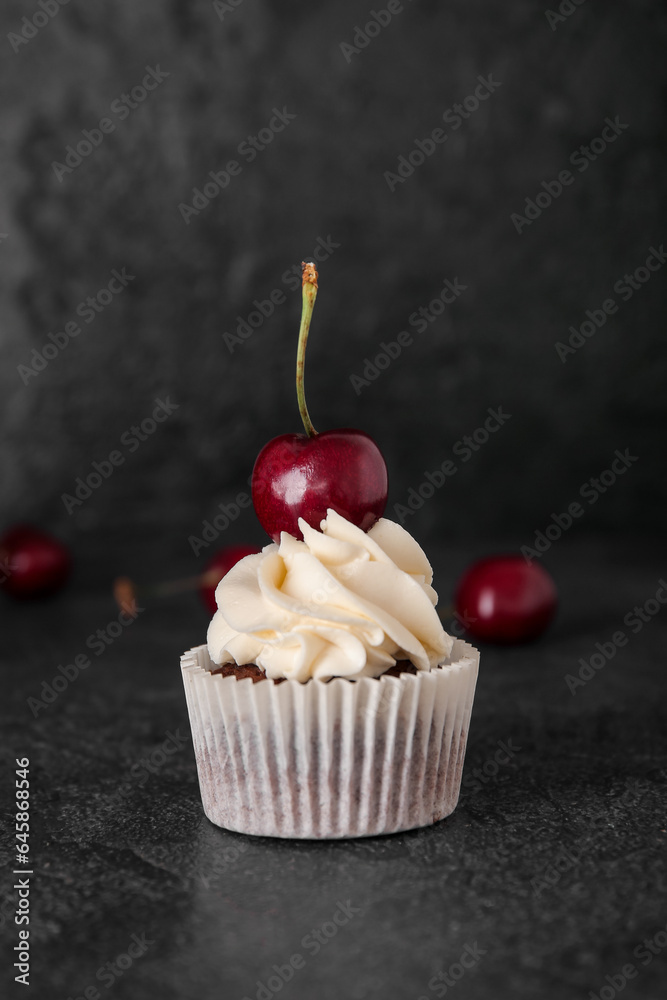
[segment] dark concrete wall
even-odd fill
[[[488,408],[501,406],[512,418],[468,461],[453,455],[459,472],[405,524],[421,539],[446,524],[446,533],[530,542],[535,530],[578,497],[582,483],[609,467],[617,448],[639,458],[595,504],[585,500],[581,527],[593,531],[657,527],[665,508],[664,267],[626,301],[613,286],[666,240],[665,46],[667,18],[659,2],[587,2],[551,26],[541,3],[414,0],[356,54],[340,49],[368,19],[369,3],[246,0],[220,17],[210,2],[183,1],[128,3],[70,1],[24,45],[8,37],[38,6],[13,2],[2,5],[1,221],[3,456],[2,520],[30,516],[74,538],[99,529],[157,522],[183,543],[243,487],[259,448],[273,435],[300,429],[292,378],[301,297],[282,277],[323,239],[337,245],[320,270],[320,290],[308,356],[307,394],[316,427],[359,426],[377,437],[392,475],[389,513],[486,418]],[[124,463],[70,516],[60,497],[115,449]],[[232,158],[243,168],[222,193],[186,223],[178,207]],[[349,378],[406,328],[415,340],[377,379],[356,392]],[[276,288],[288,297],[233,354],[222,337]],[[554,346],[611,297],[619,309],[577,352],[561,361]],[[384,174],[439,127],[448,138],[392,192]],[[510,217],[567,168],[574,181],[520,233]],[[113,268],[136,276],[90,324],[76,314],[78,303],[107,285]],[[82,331],[36,376],[17,371],[67,322],[78,320]],[[446,278],[466,286],[456,302],[420,331],[407,318],[439,293]],[[179,408],[133,453],[124,434],[168,396]],[[106,116],[115,128],[68,174],[53,166]],[[238,146],[270,123],[276,107],[296,116],[251,163]],[[626,127],[584,171],[569,158],[616,117]],[[122,120],[115,101],[157,66],[170,75]],[[458,128],[442,114],[474,93],[480,75],[501,83]],[[239,519],[251,533],[252,512]]]

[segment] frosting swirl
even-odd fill
[[[271,543],[259,553],[245,557],[229,571],[216,588],[217,609],[206,635],[211,658],[217,663],[256,663],[271,678],[283,677],[305,682],[312,678],[327,680],[333,677],[378,677],[399,659],[410,659],[418,670],[429,670],[450,655],[453,640],[444,630],[435,609],[437,595],[431,586],[432,569],[421,547],[403,527],[383,517],[366,533],[329,508],[318,531],[299,519],[303,542],[283,531],[279,545]]]

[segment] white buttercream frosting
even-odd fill
[[[217,663],[257,664],[271,678],[287,677],[304,683],[310,679],[378,677],[399,659],[408,659],[420,670],[430,670],[449,656],[454,641],[444,630],[435,608],[437,595],[431,586],[433,571],[422,549],[405,529],[384,517],[365,533],[330,508],[319,532],[300,519],[303,542],[284,532],[279,544],[268,544],[260,553],[245,557],[230,570],[216,588],[217,611],[210,624],[207,639],[210,656]]]

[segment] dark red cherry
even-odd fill
[[[215,598],[215,591],[219,582],[236,563],[244,557],[259,552],[257,548],[244,545],[234,545],[221,549],[214,554],[204,569],[203,578],[199,591],[202,601],[211,614],[215,613],[217,609]]]
[[[269,535],[278,543],[283,530],[299,539],[303,537],[298,525],[300,517],[312,527],[318,530],[330,507],[362,530],[368,530],[383,514],[387,499],[387,470],[382,454],[373,440],[362,431],[346,428],[318,433],[313,426],[306,403],[304,386],[305,352],[318,286],[318,274],[313,262],[302,262],[302,310],[297,351],[296,378],[297,398],[305,434],[287,434],[276,437],[266,444],[257,458],[252,475],[252,498],[258,519]]]
[[[0,588],[15,597],[24,598],[50,593],[62,586],[68,578],[71,566],[71,558],[68,550],[61,542],[35,527],[25,524],[19,524],[8,530],[0,539]]]
[[[387,499],[387,470],[382,454],[372,438],[361,431],[347,428],[322,432],[311,437],[304,434],[287,434],[272,439],[261,451],[256,461],[252,477],[252,499],[259,521],[273,540],[279,542],[281,530],[302,539],[298,523],[300,517],[317,530],[329,507],[366,532],[383,514]]]
[[[553,618],[557,604],[557,590],[551,577],[539,564],[527,562],[521,555],[504,555],[481,559],[468,569],[459,582],[455,599],[456,614],[471,636],[484,641],[500,643],[517,643],[535,638],[545,630]]]

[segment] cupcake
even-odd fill
[[[204,811],[213,824],[247,834],[293,838],[342,838],[385,834],[429,825],[449,815],[457,804],[479,660],[477,650],[445,633],[437,613],[431,566],[420,546],[403,527],[381,516],[386,502],[386,466],[377,445],[361,432],[349,430],[317,433],[307,417],[302,381],[297,387],[306,435],[283,435],[262,449],[253,474],[252,493],[258,517],[274,540],[260,552],[241,559],[220,582],[215,593],[217,608],[208,630],[207,643],[184,653],[181,664]],[[296,371],[303,380],[303,355],[318,279],[312,265],[304,265],[304,302]]]
[[[421,548],[401,526],[382,518],[366,533],[330,509],[318,532],[302,520],[303,541],[283,532],[280,542],[242,560],[221,580],[216,592],[218,608],[210,624],[206,644],[183,655],[182,667],[204,810],[211,822],[238,832],[278,837],[327,838],[367,836],[426,826],[451,814],[457,803],[479,659],[476,649],[447,635],[436,613],[431,567]]]

